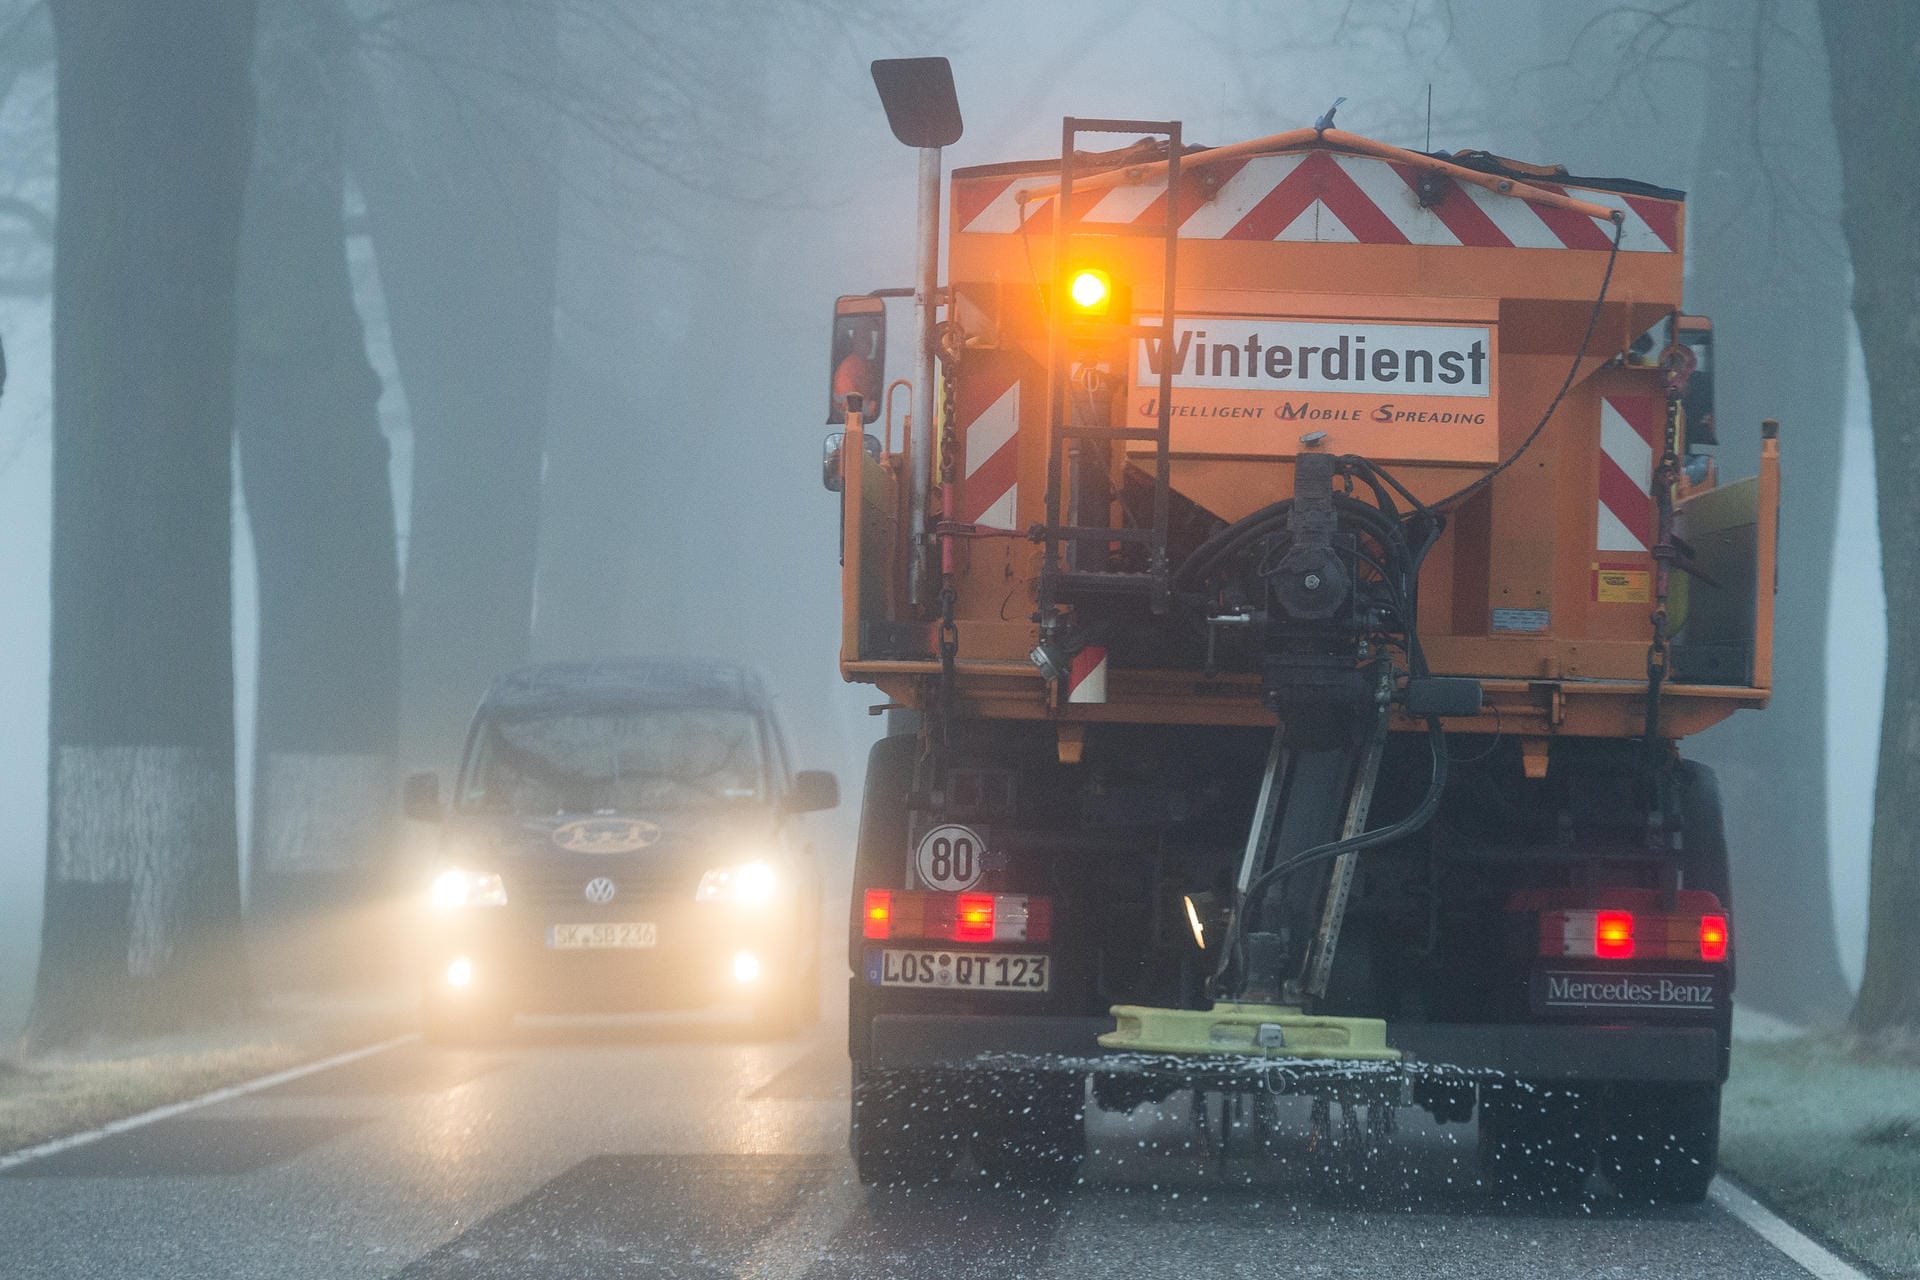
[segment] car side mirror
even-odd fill
[[[1718,444],[1715,420],[1713,333],[1710,321],[1703,317],[1681,316],[1677,341],[1686,348],[1693,358],[1694,366],[1683,397],[1687,442],[1689,446]]]
[[[432,772],[423,772],[410,775],[406,778],[403,788],[403,806],[406,817],[411,820],[427,822],[439,822],[443,815],[443,810],[438,775]]]
[[[795,773],[783,807],[790,813],[799,813],[829,810],[839,805],[839,789],[836,775],[830,771],[806,770]]]

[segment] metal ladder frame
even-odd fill
[[[1053,228],[1052,265],[1056,289],[1049,338],[1049,432],[1043,556],[1038,585],[1038,603],[1042,625],[1051,628],[1063,596],[1145,594],[1154,612],[1164,612],[1169,594],[1170,438],[1176,291],[1182,122],[1063,118],[1061,168]],[[1072,240],[1078,223],[1072,205],[1076,143],[1081,133],[1164,135],[1168,146],[1166,218],[1159,230],[1165,246],[1161,318],[1157,325],[1135,325],[1129,316],[1115,327],[1132,342],[1144,337],[1158,337],[1168,358],[1162,361],[1155,426],[1149,427],[1079,425],[1068,420],[1068,388],[1071,372],[1068,330],[1071,321],[1057,292],[1070,269]],[[1153,520],[1149,529],[1070,525],[1063,519],[1065,454],[1074,440],[1149,440],[1154,443]],[[1147,546],[1148,571],[1085,571],[1062,565],[1061,547],[1089,542],[1135,542]]]

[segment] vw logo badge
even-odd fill
[[[602,876],[589,880],[584,888],[584,898],[590,903],[597,905],[605,905],[611,902],[616,895],[616,885],[610,878]]]

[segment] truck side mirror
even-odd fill
[[[438,775],[432,771],[410,774],[403,784],[403,806],[406,817],[411,820],[427,822],[437,822],[441,820],[443,812]]]
[[[852,295],[836,298],[830,356],[830,397],[828,425],[845,424],[848,394],[860,395],[870,415],[881,406],[885,377],[886,316],[884,300],[868,295]]]
[[[783,807],[790,813],[814,812],[833,809],[839,805],[839,790],[836,775],[829,771],[806,770],[795,773]]]
[[[835,432],[827,433],[823,441],[822,464],[822,483],[824,488],[831,492],[842,492],[844,485],[840,454],[845,432]],[[865,451],[876,461],[880,460],[882,452],[881,440],[872,435],[863,433]]]
[[[1713,329],[1708,318],[1682,315],[1679,320],[1677,339],[1694,356],[1695,366],[1682,400],[1688,446],[1718,444],[1714,418]]]

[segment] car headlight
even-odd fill
[[[758,860],[740,864],[710,869],[704,873],[696,893],[696,902],[721,902],[750,907],[763,905],[772,900],[780,886],[780,875],[770,863]]]
[[[431,886],[431,901],[435,908],[445,911],[471,906],[504,906],[508,901],[502,878],[499,874],[490,872],[473,872],[458,868],[448,868],[437,875]]]

